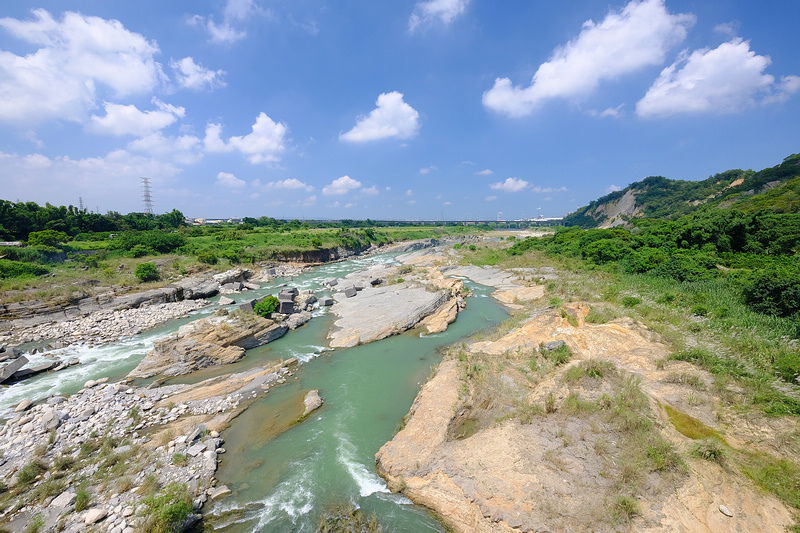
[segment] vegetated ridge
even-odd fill
[[[673,180],[658,176],[652,176],[631,184],[624,189],[611,193],[591,202],[565,217],[564,224],[590,228],[605,228],[625,225],[633,218],[660,218],[673,220],[706,207],[754,212],[770,209],[778,213],[800,213],[800,154],[793,154],[784,159],[779,165],[759,171],[735,169],[716,174],[702,181]]]

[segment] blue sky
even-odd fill
[[[560,216],[602,195],[652,175],[695,180],[732,168],[764,169],[797,152],[800,126],[800,3],[793,1],[741,1],[633,0],[629,2],[503,0],[357,1],[254,0],[130,1],[53,0],[37,2],[5,2],[0,11],[0,199],[83,205],[91,210],[129,212],[143,210],[141,177],[149,177],[156,213],[176,208],[191,217],[270,216],[278,218],[481,219]]]

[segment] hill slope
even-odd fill
[[[610,227],[622,225],[632,218],[654,218],[675,219],[695,211],[703,206],[715,206],[719,208],[732,208],[748,211],[771,209],[777,212],[800,212],[800,154],[792,154],[779,165],[756,172],[751,170],[729,170],[700,181],[671,180],[660,176],[652,176],[633,183],[624,189],[602,197],[564,218],[566,225],[578,225],[586,228],[597,227]]]

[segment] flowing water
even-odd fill
[[[464,281],[474,294],[456,320],[444,333],[424,337],[414,331],[355,348],[328,350],[325,337],[334,317],[325,310],[315,311],[315,318],[305,326],[268,345],[248,351],[247,357],[234,365],[202,371],[172,382],[191,382],[264,364],[268,361],[298,357],[299,363],[294,378],[255,401],[224,433],[226,452],[216,477],[233,490],[231,498],[203,509],[215,530],[230,532],[315,531],[322,513],[329,505],[350,504],[377,518],[384,531],[446,531],[430,514],[404,497],[390,492],[382,479],[375,474],[374,455],[393,436],[421,386],[441,357],[437,350],[507,318],[505,311],[488,296],[491,289]],[[0,409],[6,410],[25,397],[41,398],[56,393],[71,393],[81,388],[86,380],[108,375],[112,380],[121,378],[136,365],[152,345],[152,341],[211,311],[206,311],[122,341],[98,348],[72,347],[64,352],[81,359],[82,364],[55,374],[38,377],[0,391]],[[289,285],[318,290],[324,279],[343,276],[378,262],[393,262],[393,255],[382,255],[317,267],[292,280]],[[302,413],[302,399],[307,390],[318,389],[326,404],[300,423],[294,423]],[[275,286],[266,286],[246,297],[275,292]]]

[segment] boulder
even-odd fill
[[[76,497],[76,493],[67,491],[62,493],[51,501],[50,506],[55,507],[53,508],[63,509],[71,505],[75,501]]]
[[[308,415],[308,414],[322,406],[324,402],[323,401],[319,394],[319,390],[315,389],[308,392],[304,398],[304,404],[305,408],[304,412],[302,416],[304,417]]]
[[[560,340],[556,341],[552,341],[547,343],[543,345],[541,349],[546,352],[555,350],[565,345],[567,343],[563,340]]]
[[[285,321],[286,326],[291,330],[294,330],[311,320],[312,316],[310,311],[303,311],[302,312],[291,314]]]
[[[225,296],[222,296],[218,301],[218,305],[222,306],[234,304],[236,302],[233,299]]]
[[[33,403],[34,402],[30,399],[24,399],[15,407],[14,412],[22,412],[28,409]]]
[[[243,311],[252,313],[254,309],[254,307],[257,302],[258,301],[254,299],[252,300],[248,300],[239,304],[239,309]]]
[[[210,494],[211,500],[215,502],[223,500],[231,495],[231,491],[226,485],[222,485],[212,490]]]
[[[106,509],[102,508],[96,508],[88,510],[84,516],[84,525],[91,525],[96,523],[106,517],[108,513]]]
[[[7,380],[26,364],[28,363],[28,359],[24,356],[20,356],[20,357],[4,366],[0,370],[0,383],[1,383]]]

